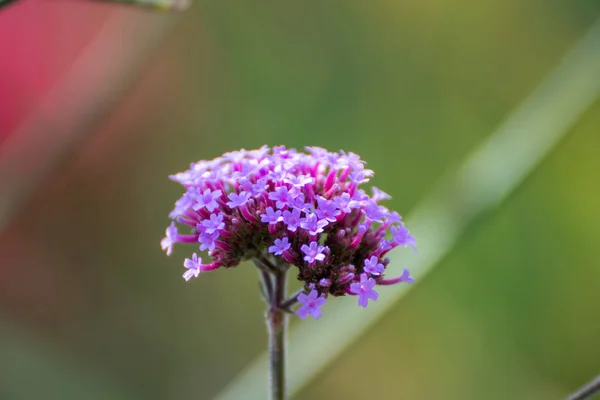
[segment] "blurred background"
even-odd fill
[[[546,76],[600,15],[600,3],[595,0],[509,0],[497,2],[475,0],[369,1],[239,2],[196,0],[188,11],[174,15],[84,0],[22,0],[0,11],[0,165],[2,214],[0,218],[0,399],[211,399],[267,346],[256,270],[250,265],[206,274],[187,284],[181,279],[182,262],[194,248],[181,246],[166,258],[159,245],[180,188],[166,177],[200,159],[210,159],[230,150],[280,144],[298,148],[309,145],[357,152],[376,173],[374,183],[394,197],[388,205],[405,216],[448,170],[454,170]],[[448,256],[393,309],[297,395],[297,399],[560,399],[600,371],[600,245],[600,101],[596,101],[530,176],[495,211],[477,217]]]

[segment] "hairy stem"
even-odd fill
[[[270,396],[271,400],[286,400],[286,395],[285,357],[286,349],[286,324],[287,320],[286,311],[286,307],[290,306],[286,300],[286,281],[288,265],[280,264],[273,265],[265,256],[252,259],[259,270],[262,279],[263,289],[266,294],[268,305],[266,316],[269,338],[269,366]]]
[[[588,383],[580,389],[575,393],[569,396],[566,400],[583,400],[589,398],[595,394],[600,393],[600,375],[595,378],[595,379]]]
[[[286,315],[281,308],[281,306],[285,298],[286,284],[286,270],[282,269],[275,273],[275,285],[272,300],[267,313],[267,320],[269,335],[269,364],[271,396],[271,400],[282,400],[286,399],[285,364],[285,353]]]
[[[260,274],[262,283],[262,288],[265,299],[270,306],[272,304],[273,292],[273,280],[271,274],[268,272],[263,270],[259,270]]]

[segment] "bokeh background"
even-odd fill
[[[394,197],[389,206],[407,215],[447,171],[457,167],[543,79],[600,15],[600,3],[595,0],[524,0],[326,1],[278,2],[263,0],[248,2],[196,0],[190,10],[177,15],[157,14],[120,5],[78,0],[22,0],[0,11],[0,156],[21,160],[3,173],[14,178],[0,188],[0,199],[12,205],[0,224],[0,399],[211,399],[266,347],[256,271],[249,265],[208,274],[186,284],[181,278],[183,260],[193,249],[180,246],[169,259],[158,246],[180,188],[166,178],[198,159],[209,159],[233,149],[282,144],[299,148],[309,145],[357,152],[376,173],[375,184]],[[295,397],[299,399],[560,399],[600,371],[600,101],[594,103],[533,173],[496,209],[473,222],[450,254],[392,310]],[[111,47],[123,50],[114,58],[88,51],[100,34],[112,38]],[[63,92],[85,55],[98,68]],[[32,149],[17,156],[12,146],[32,120],[37,121],[25,141]],[[39,111],[47,96],[52,96],[50,112]],[[102,75],[114,68],[128,74]],[[69,122],[86,117],[74,130]]]

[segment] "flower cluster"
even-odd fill
[[[321,314],[320,309],[328,296],[357,295],[359,306],[366,307],[369,300],[377,300],[376,285],[387,285],[402,282],[414,282],[406,269],[400,277],[389,279],[384,278],[389,259],[384,256],[392,249],[399,246],[415,248],[415,240],[401,221],[401,216],[378,203],[391,197],[373,186],[371,196],[359,187],[368,182],[373,175],[373,171],[365,169],[363,161],[354,153],[332,152],[316,147],[308,147],[306,154],[283,146],[271,149],[265,146],[256,150],[243,150],[227,153],[213,160],[193,163],[188,171],[172,175],[171,179],[183,185],[186,191],[177,202],[170,216],[174,221],[167,229],[161,244],[169,256],[175,243],[197,244],[201,251],[207,251],[213,261],[206,264],[195,254],[183,263],[187,269],[183,276],[186,280],[199,276],[200,272],[236,266],[242,261],[257,257],[265,257],[277,264],[285,263],[298,267],[298,279],[303,281],[306,293],[297,297],[302,306],[295,312],[303,318],[310,314],[317,319]],[[178,226],[189,226],[189,233],[180,233]]]

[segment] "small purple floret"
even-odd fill
[[[193,253],[192,258],[186,258],[184,262],[184,267],[187,269],[182,276],[188,282],[193,276],[194,278],[198,277],[201,271],[202,259],[198,257],[196,253]]]
[[[409,230],[403,225],[398,226],[392,226],[390,230],[391,230],[393,236],[394,244],[399,245],[405,247],[410,246],[416,252],[416,241],[414,237],[409,234]]]
[[[219,231],[215,231],[212,233],[204,232],[199,235],[199,239],[200,245],[199,249],[202,251],[209,250],[207,251],[211,252],[214,250],[216,245],[215,241],[220,237],[220,233]]]
[[[384,265],[380,263],[379,264],[379,260],[376,256],[372,256],[371,258],[364,261],[364,266],[363,270],[368,274],[377,276],[382,274],[384,271]]]
[[[287,187],[284,186],[276,187],[274,192],[269,193],[269,199],[276,201],[276,208],[281,209],[285,207],[292,201],[294,197],[293,195],[293,191],[289,191]]]
[[[294,233],[300,225],[301,221],[301,210],[296,208],[291,211],[285,210],[282,215],[283,215],[283,221],[286,225],[288,230]]]
[[[239,207],[244,205],[248,202],[251,197],[251,194],[244,191],[243,191],[238,194],[234,193],[233,192],[228,195],[228,197],[230,201],[226,203],[230,208],[234,208]]]
[[[275,210],[271,207],[267,207],[264,214],[261,215],[261,221],[267,223],[271,224],[275,224],[283,220],[282,213],[280,210]]]
[[[336,222],[336,217],[341,213],[338,208],[337,204],[334,201],[328,200],[322,197],[317,197],[318,207],[315,212],[320,220],[326,220],[329,222]]]
[[[173,246],[176,241],[178,232],[178,229],[173,222],[166,230],[166,237],[161,240],[161,246],[163,250],[165,250],[167,255],[170,255],[172,252]]]
[[[328,247],[324,246],[319,246],[317,242],[314,241],[310,243],[310,246],[304,245],[301,248],[302,252],[305,253],[304,260],[308,263],[312,263],[316,261],[323,261],[325,258],[324,250]]]
[[[282,254],[291,247],[291,245],[287,237],[282,238],[284,239],[276,239],[274,243],[274,245],[270,246],[268,250],[275,255],[278,256]]]
[[[408,269],[403,269],[403,271],[400,277],[400,281],[403,282],[410,284],[412,284],[414,283],[414,279],[410,276],[410,273]]]
[[[368,304],[368,300],[370,299],[377,302],[378,297],[378,293],[373,289],[377,282],[372,278],[369,277],[364,273],[360,275],[360,282],[351,283],[350,288],[351,292],[358,295],[358,303],[360,307],[366,308]]]
[[[321,318],[322,312],[320,309],[326,302],[326,298],[321,294],[320,296],[317,291],[313,289],[307,296],[304,292],[298,295],[298,301],[302,306],[296,310],[296,315],[303,319],[310,315],[315,319]]]
[[[196,211],[204,207],[210,212],[213,212],[219,205],[216,200],[219,199],[222,194],[222,190],[217,190],[211,191],[210,189],[206,189],[201,195],[199,190],[193,191],[192,187],[188,193],[191,199],[195,200],[197,203],[191,208]]]
[[[321,233],[324,231],[324,227],[328,225],[328,221],[324,219],[319,219],[315,213],[311,213],[301,220],[300,227],[308,231],[310,235],[316,235]]]
[[[205,233],[211,234],[218,230],[224,229],[225,225],[223,221],[223,213],[217,214],[211,214],[209,219],[203,220],[200,229]]]

